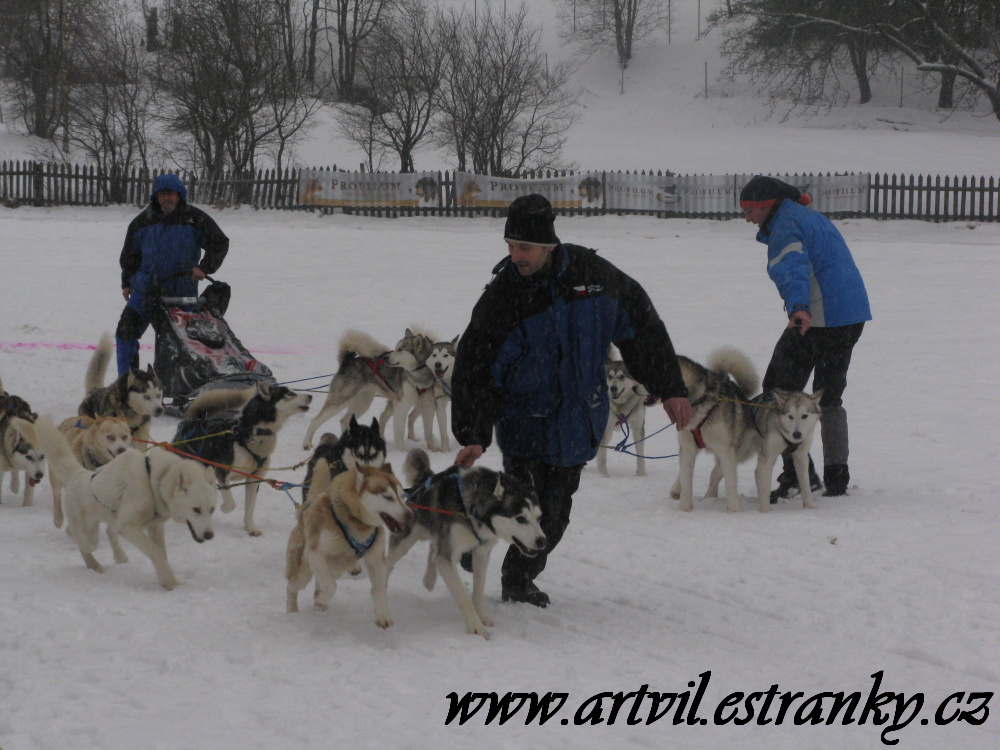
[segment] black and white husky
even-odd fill
[[[385,464],[387,456],[387,446],[381,434],[378,420],[374,418],[370,426],[359,424],[352,414],[348,427],[338,439],[333,433],[324,433],[308,464],[302,492],[303,503],[307,500],[315,466],[320,459],[325,460],[329,468],[331,478],[345,471],[361,466],[380,468]]]
[[[277,434],[289,417],[308,410],[312,395],[296,392],[286,387],[257,383],[255,387],[242,389],[217,389],[205,391],[196,397],[187,408],[175,434],[174,443],[177,449],[222,466],[214,470],[223,497],[222,512],[230,512],[236,507],[229,481],[242,481],[247,478],[230,470],[235,469],[259,478],[265,476],[277,443]],[[254,524],[254,512],[259,483],[251,482],[245,484],[244,526],[249,535],[258,537],[261,533]]]
[[[490,637],[486,628],[493,625],[484,605],[485,579],[492,547],[501,539],[515,545],[525,555],[532,556],[545,549],[546,538],[540,526],[541,513],[533,488],[513,476],[483,467],[458,467],[436,474],[431,471],[428,454],[419,448],[409,452],[404,463],[404,476],[410,485],[409,504],[414,513],[414,521],[408,528],[392,534],[389,545],[388,565],[390,574],[394,566],[418,540],[430,540],[428,562],[423,582],[427,590],[432,590],[440,573],[464,618],[468,633]],[[472,552],[473,588],[471,598],[460,578],[456,566],[464,552]]]

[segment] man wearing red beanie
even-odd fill
[[[809,207],[809,196],[779,179],[759,175],[752,178],[741,190],[740,205],[746,220],[759,226],[757,240],[768,247],[767,271],[783,300],[789,323],[777,343],[763,381],[763,389],[803,390],[812,374],[814,391],[822,389],[821,439],[823,444],[825,496],[846,495],[850,479],[848,468],[849,445],[847,415],[842,402],[852,351],[872,313],[864,283],[844,238],[828,218]],[[790,455],[785,454],[778,488],[771,493],[771,501],[788,496],[798,485]],[[810,460],[810,480],[815,490],[820,484]]]

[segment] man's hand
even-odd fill
[[[128,301],[132,293],[131,287],[124,287],[122,290],[122,294],[125,300]]]
[[[480,445],[473,444],[462,448],[457,454],[453,465],[460,466],[470,467],[484,454],[484,448]]]
[[[789,317],[788,328],[799,328],[799,332],[803,335],[807,332],[811,325],[811,316],[809,312],[804,310],[793,312]]]
[[[192,279],[196,281],[201,281],[206,278],[206,274],[201,268],[196,266],[192,270]]]
[[[665,411],[670,419],[676,426],[678,430],[682,430],[687,426],[691,419],[693,414],[693,409],[689,401],[686,397],[674,397],[664,400],[662,403]]]

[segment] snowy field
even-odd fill
[[[284,613],[283,553],[294,518],[288,495],[263,487],[256,515],[263,537],[247,538],[238,512],[215,516],[216,539],[196,546],[185,528],[169,524],[166,545],[181,586],[162,591],[145,556],[126,544],[131,562],[115,566],[105,541],[96,555],[109,566],[104,576],[85,569],[71,538],[52,525],[49,479],[36,488],[35,507],[22,508],[5,483],[0,518],[0,746],[5,750],[123,749],[448,748],[872,748],[898,740],[897,748],[997,748],[1000,729],[980,706],[1000,683],[1000,568],[998,564],[997,395],[1000,224],[839,221],[866,280],[875,315],[856,349],[847,396],[853,441],[850,497],[818,499],[817,511],[789,501],[763,516],[755,510],[752,464],[740,468],[743,514],[726,514],[724,501],[701,501],[686,515],[667,497],[677,459],[651,460],[648,478],[634,477],[634,459],[612,454],[608,480],[587,467],[568,532],[539,581],[554,603],[546,610],[499,602],[500,546],[494,554],[486,594],[496,622],[489,641],[468,634],[445,588],[422,589],[423,546],[402,561],[389,584],[393,628],[376,628],[367,580],[343,580],[328,612]],[[359,327],[390,346],[414,323],[449,339],[461,332],[490,270],[503,254],[500,219],[375,219],[241,210],[212,212],[233,243],[219,276],[235,289],[228,321],[249,348],[284,381],[332,373],[340,334]],[[0,318],[0,374],[7,389],[58,420],[76,413],[91,346],[116,323],[122,305],[116,260],[132,209],[37,209],[0,210],[4,313]],[[763,369],[785,320],[752,227],[746,223],[606,217],[558,219],[561,238],[593,246],[647,286],[680,352],[701,360],[717,345],[738,345]],[[527,705],[504,723],[482,711],[449,725],[450,693],[551,693],[553,716],[529,720]],[[280,435],[276,467],[298,464],[308,416],[293,418]],[[669,429],[648,441],[649,455],[676,454],[676,437]],[[856,710],[831,717],[832,698],[822,693],[859,694]],[[154,423],[154,438],[170,439],[176,421],[164,417]],[[705,488],[710,463],[702,457],[695,488]],[[436,469],[448,466],[455,452],[431,455]],[[278,470],[275,477],[301,482],[303,471]],[[650,432],[666,425],[663,412],[651,412]],[[640,690],[667,694],[652,715],[654,700]],[[495,447],[482,460],[499,467]],[[624,694],[616,716],[611,694]]]

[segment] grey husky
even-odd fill
[[[412,488],[408,493],[415,520],[406,528],[392,533],[389,544],[388,565],[390,573],[395,565],[418,540],[430,540],[430,548],[423,583],[428,590],[432,590],[440,573],[464,618],[468,633],[489,637],[487,628],[494,624],[485,608],[484,591],[491,548],[501,539],[515,545],[525,555],[532,556],[543,550],[547,540],[540,526],[541,513],[533,488],[510,475],[482,467],[454,467],[437,475],[432,472],[427,453],[419,448],[409,452],[404,463],[404,476]],[[464,552],[472,552],[473,588],[471,598],[460,578],[456,566]]]
[[[45,453],[12,424],[14,417],[33,423],[38,416],[23,398],[4,392],[2,381],[0,383],[0,495],[2,495],[2,481],[4,473],[11,472],[11,490],[16,493],[19,491],[19,472],[24,470],[26,481],[21,505],[30,507],[33,503],[34,486],[44,477],[45,461]]]
[[[351,415],[358,416],[366,412],[377,395],[387,398],[398,411],[394,426],[395,448],[403,450],[406,417],[416,400],[433,385],[433,376],[425,364],[431,351],[432,341],[427,335],[407,329],[394,350],[388,350],[365,333],[357,331],[347,331],[340,341],[337,372],[332,378],[324,405],[310,423],[303,441],[303,448],[311,451],[313,435],[324,423],[346,409],[348,413],[341,419],[341,429],[346,430]],[[387,413],[380,420],[384,432]],[[429,421],[425,421],[425,431],[429,426]]]
[[[607,465],[607,447],[613,438],[615,428],[621,426],[624,430],[627,426],[629,442],[635,443],[645,439],[645,398],[649,395],[643,386],[630,375],[623,361],[610,359],[605,362],[606,377],[609,399],[609,418],[597,457],[597,467],[602,475],[609,476]],[[646,476],[645,462],[641,446],[638,451],[636,475]]]
[[[425,437],[429,450],[450,451],[450,429],[448,419],[447,407],[451,399],[451,383],[459,336],[449,341],[434,342],[426,366],[433,376],[433,384],[431,390],[433,394],[433,401],[422,396],[418,398],[416,406],[411,410],[407,422],[407,435],[410,440],[416,440],[414,426],[418,417],[424,417]],[[440,443],[435,441],[431,432],[427,431],[428,411],[432,408],[437,420]]]
[[[678,359],[694,412],[688,427],[677,434],[680,451],[678,476],[671,491],[671,497],[679,498],[681,511],[691,511],[693,507],[693,470],[698,453],[703,447],[716,455],[706,497],[717,497],[720,480],[725,479],[727,507],[730,512],[740,512],[737,478],[738,464],[756,455],[758,459],[755,474],[761,513],[770,511],[770,489],[774,464],[781,453],[790,448],[796,449],[793,457],[805,508],[815,507],[808,481],[808,454],[820,413],[819,402],[821,391],[811,395],[800,392],[773,391],[749,398],[760,386],[759,376],[749,359],[740,351],[729,347],[716,350],[710,355],[707,368],[681,355]]]
[[[149,441],[150,419],[164,414],[162,385],[152,366],[148,366],[146,370],[133,369],[122,375],[110,386],[103,386],[106,371],[113,354],[113,345],[110,335],[104,333],[88,365],[85,378],[85,397],[78,408],[78,415],[96,419],[102,416],[119,415],[127,421],[137,448],[145,450],[148,446],[141,441]]]
[[[245,477],[230,471],[234,469],[262,478],[270,467],[270,460],[277,444],[277,434],[290,416],[307,411],[313,396],[296,392],[284,386],[272,386],[258,382],[254,387],[239,389],[212,389],[199,394],[186,409],[183,421],[179,423],[174,439],[180,450],[225,467],[214,469],[223,497],[222,512],[230,512],[236,507],[230,486],[233,476],[242,481]],[[244,526],[250,536],[262,535],[253,522],[259,483],[252,481],[245,484]]]

